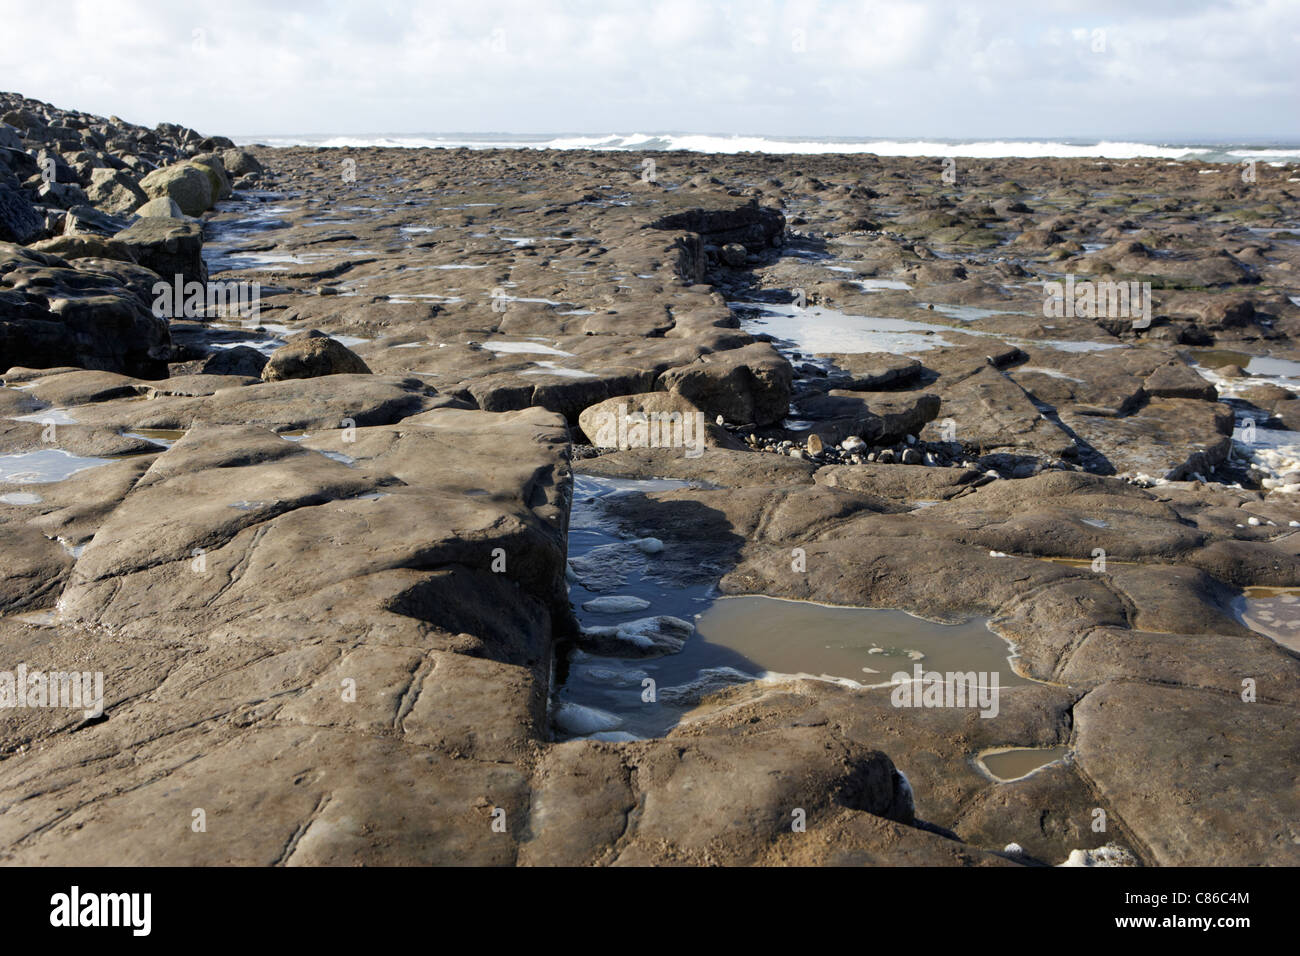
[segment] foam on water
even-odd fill
[[[1237,408],[1233,434],[1236,452],[1249,460],[1263,476],[1261,483],[1268,489],[1287,492],[1300,492],[1300,484],[1284,484],[1281,478],[1291,472],[1300,472],[1300,432],[1264,426],[1270,422],[1270,413]],[[1272,385],[1300,391],[1300,362],[1266,356],[1255,356],[1227,351],[1204,350],[1195,354],[1200,363],[1194,366],[1201,376],[1214,384],[1221,400],[1237,400],[1245,392],[1264,385]],[[1245,359],[1246,377],[1226,377],[1216,370],[1226,364],[1240,364]],[[1247,428],[1246,418],[1254,420],[1254,428]]]

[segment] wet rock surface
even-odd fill
[[[637,154],[492,150],[247,150],[173,126],[150,131],[4,96],[1,109],[30,162],[7,158],[0,213],[16,244],[0,245],[0,512],[2,669],[102,671],[103,714],[70,707],[13,707],[0,725],[0,861],[36,864],[1062,864],[1074,853],[1118,844],[1145,865],[1300,863],[1294,749],[1300,658],[1286,642],[1288,603],[1245,614],[1246,588],[1300,589],[1300,510],[1286,423],[1298,388],[1299,252],[1293,167],[1264,167],[1248,189],[1233,168],[1145,161],[981,160],[950,185],[932,160],[660,153],[648,182]],[[695,638],[692,621],[640,602],[611,603],[605,630],[579,624],[566,581],[617,582],[634,566],[704,596],[755,594],[850,607],[901,609],[934,622],[986,617],[1014,652],[993,718],[963,706],[898,707],[894,687],[793,677],[702,681],[667,735],[642,740],[554,702],[569,666],[671,655]],[[1153,318],[1048,315],[1042,284],[1065,278],[1150,282]],[[679,481],[603,498],[600,515],[614,547],[571,563],[574,475]],[[154,283],[184,281],[259,284],[256,314],[154,315]],[[1018,780],[992,779],[977,758],[996,748],[1064,748],[1065,756]],[[41,150],[91,213],[39,180]],[[26,204],[75,231],[24,235]],[[132,219],[145,196],[173,214]]]

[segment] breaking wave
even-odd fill
[[[1140,158],[1234,162],[1250,159],[1267,162],[1300,162],[1300,145],[1278,144],[1160,144],[1126,141],[994,140],[962,140],[815,138],[792,138],[738,135],[633,133],[629,134],[537,136],[509,134],[402,134],[241,137],[241,145],[351,147],[563,149],[613,151],[663,151],[680,150],[705,153],[832,154],[863,153],[885,156],[996,158],[1090,158],[1099,160]]]

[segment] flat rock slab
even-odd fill
[[[1294,865],[1300,861],[1300,802],[1293,756],[1298,714],[1296,708],[1259,702],[1243,703],[1237,688],[1223,693],[1147,685],[1107,684],[1088,694],[1076,708],[1078,764],[1156,863],[1164,865]]]

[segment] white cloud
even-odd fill
[[[225,0],[222,4],[75,0],[58,16],[28,0],[0,0],[0,19],[10,37],[40,39],[8,45],[1,86],[56,103],[152,124],[165,119],[228,134],[472,131],[577,132],[680,130],[874,136],[1119,136],[1135,138],[1298,138],[1300,5],[1286,0],[1154,0],[1139,6],[1125,0],[1012,0],[958,5],[938,0],[481,0],[472,3]]]

